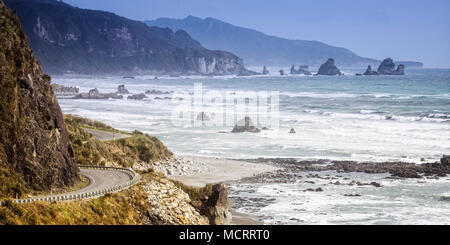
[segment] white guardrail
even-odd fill
[[[70,195],[66,195],[62,194],[52,196],[40,197],[33,197],[25,199],[16,199],[12,201],[16,203],[21,203],[44,202],[67,201],[72,201],[100,197],[106,194],[118,192],[131,186],[139,182],[140,180],[140,175],[136,173],[130,169],[111,167],[105,167],[82,165],[77,166],[81,169],[104,170],[108,170],[119,171],[124,172],[130,175],[131,179],[130,181],[114,186],[105,188],[100,190],[89,192]]]

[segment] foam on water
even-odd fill
[[[442,155],[450,152],[450,69],[409,71],[407,76],[376,76],[368,77],[346,76],[327,77],[315,76],[282,76],[277,75],[249,77],[161,77],[156,80],[151,76],[126,79],[119,77],[54,77],[54,83],[80,87],[82,93],[96,87],[102,92],[115,92],[118,85],[125,84],[133,95],[153,89],[187,94],[193,92],[195,82],[202,82],[205,91],[216,91],[229,95],[236,91],[256,92],[261,91],[280,91],[279,131],[271,129],[257,134],[250,133],[236,134],[230,133],[232,126],[212,126],[204,128],[193,127],[182,120],[175,121],[185,123],[176,127],[171,120],[171,112],[178,105],[167,100],[155,100],[155,95],[144,101],[118,100],[81,100],[59,99],[63,112],[75,114],[104,122],[116,128],[129,131],[138,130],[158,137],[176,154],[234,158],[285,157],[309,160],[320,159],[366,161],[394,161],[421,162],[421,158],[436,162]],[[425,185],[414,182],[391,182],[378,175],[367,176],[355,176],[364,180],[375,180],[383,183],[383,188],[329,186],[323,183],[324,193],[302,192],[309,187],[307,183],[285,184],[244,185],[234,186],[235,190],[257,190],[248,194],[248,198],[271,198],[270,205],[260,208],[251,201],[239,211],[251,213],[264,218],[268,224],[282,223],[319,224],[416,224],[420,223],[449,224],[450,203],[448,198],[449,180],[438,181],[428,180]],[[342,196],[353,192],[364,194],[362,198]],[[296,134],[288,134],[291,128],[295,128]]]

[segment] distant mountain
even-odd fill
[[[16,11],[35,54],[42,64],[44,71],[53,74],[70,72],[86,74],[108,73],[198,74],[209,75],[220,75],[248,73],[244,66],[242,59],[228,52],[208,50],[192,38],[184,31],[173,31],[167,28],[149,27],[142,22],[130,20],[111,13],[77,8],[60,1],[52,0],[5,0],[6,5]]]
[[[244,59],[248,64],[255,65],[302,65],[318,66],[330,58],[334,58],[337,66],[356,67],[379,64],[381,62],[374,59],[361,57],[349,50],[344,48],[335,47],[316,41],[290,40],[268,35],[255,30],[239,27],[216,19],[210,18],[203,19],[191,16],[184,19],[179,19],[161,18],[151,21],[145,21],[146,25],[164,28],[168,27],[174,30],[185,30],[194,38],[207,48],[215,50],[225,50],[234,53]]]
[[[405,67],[410,68],[423,68],[423,64],[422,62],[410,61],[396,61],[396,63],[405,65]]]

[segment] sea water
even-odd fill
[[[201,83],[204,91],[218,91],[227,95],[234,91],[256,92],[279,92],[279,131],[267,130],[257,134],[252,133],[232,134],[230,125],[220,125],[204,127],[194,127],[189,124],[175,125],[171,114],[177,104],[170,100],[158,100],[171,95],[151,95],[142,101],[128,100],[86,100],[58,99],[63,111],[104,122],[116,128],[129,131],[138,130],[159,137],[176,155],[192,155],[244,159],[264,157],[287,157],[308,160],[320,159],[366,161],[403,161],[420,163],[423,157],[428,162],[438,161],[443,154],[450,154],[450,69],[408,69],[406,76],[354,76],[360,70],[344,70],[346,76],[307,76],[297,75],[281,76],[277,75],[245,77],[228,76],[224,77],[170,77],[138,76],[133,79],[114,77],[62,76],[53,78],[54,83],[79,87],[82,93],[96,87],[102,92],[114,92],[123,83],[132,94],[142,93],[151,89],[188,94],[194,92],[194,84]],[[322,193],[303,193],[304,183],[280,185],[274,184],[251,185],[241,187],[257,189],[249,198],[273,196],[276,202],[252,212],[262,220],[262,214],[273,214],[265,223],[363,223],[369,220],[380,223],[411,223],[418,210],[414,209],[412,203],[423,212],[434,214],[423,218],[431,223],[448,222],[447,218],[441,218],[441,212],[450,213],[449,202],[441,201],[440,196],[450,191],[449,181],[445,179],[431,183],[422,183],[403,181],[389,182],[389,186],[376,191],[367,187],[365,191],[370,198],[356,199],[341,198],[346,189],[327,189]],[[319,216],[322,211],[329,214],[339,212],[340,217]],[[298,208],[295,199],[308,204]],[[288,134],[291,128],[295,128],[296,134]],[[296,219],[290,220],[295,212],[299,215]],[[245,212],[250,207],[239,207]],[[359,178],[385,178],[373,176]],[[284,194],[278,193],[279,189],[285,190]]]

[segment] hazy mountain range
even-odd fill
[[[244,74],[248,72],[244,67],[242,59],[228,52],[222,51],[212,51],[205,48],[198,42],[190,37],[185,31],[173,31],[167,28],[149,27],[142,22],[130,20],[108,12],[81,9],[56,0],[5,0],[6,5],[15,10],[26,33],[31,47],[41,63],[45,72],[53,74],[58,73],[103,73],[107,74],[116,73],[191,74],[213,75]]]
[[[293,40],[286,39],[268,35],[258,31],[233,25],[214,18],[207,18],[203,19],[191,16],[181,19],[162,18],[144,22],[150,26],[157,26],[163,28],[169,27],[173,30],[184,30],[201,43],[204,47],[215,50],[226,50],[240,56],[248,65],[267,65],[271,66],[290,65],[302,65],[318,66],[323,63],[329,58],[334,58],[338,66],[353,67],[359,67],[366,66],[370,64],[375,66],[379,64],[380,60],[362,57],[345,48],[336,47],[317,41]],[[419,66],[422,64],[415,62],[408,62],[408,66]]]

